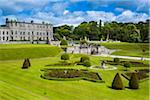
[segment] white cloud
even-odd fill
[[[63,12],[64,14],[60,16],[56,16],[54,12],[37,12],[32,15],[21,14],[17,15],[1,16],[0,17],[0,23],[4,22],[6,17],[20,20],[21,21],[26,21],[31,22],[29,21],[34,20],[34,22],[38,22],[41,23],[43,21],[50,23],[51,23],[55,26],[66,24],[71,25],[77,26],[79,24],[84,21],[99,21],[100,19],[104,22],[108,21],[112,21],[127,22],[133,22],[144,21],[150,17],[147,14],[143,13],[139,13],[133,12],[129,10],[124,11],[119,15],[115,16],[112,12],[96,11],[87,11],[85,12],[81,11],[77,11],[71,12],[67,10],[64,10]]]
[[[144,21],[150,17],[146,14],[144,13],[139,13],[133,12],[129,10],[125,10],[127,11],[122,12],[122,14],[118,15],[116,18],[117,21],[124,22],[133,22]]]

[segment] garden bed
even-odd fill
[[[87,70],[70,69],[45,69],[41,71],[44,71],[43,75],[41,75],[42,78],[52,80],[59,80],[63,81],[68,80],[86,80],[94,82],[104,82],[101,77],[100,77],[98,73],[94,72],[91,72]]]
[[[142,69],[138,70],[135,70],[136,74],[137,74],[138,78],[140,81],[144,79],[149,78],[149,75],[150,69]],[[128,72],[124,74],[126,75],[124,76],[126,76],[130,79],[129,77],[131,77],[131,74],[134,72]]]

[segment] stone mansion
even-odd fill
[[[8,43],[14,41],[31,41],[29,42],[36,41],[44,41],[53,40],[53,25],[51,24],[43,23],[45,22],[39,23],[34,23],[33,21],[29,22],[23,22],[8,20],[10,19],[6,18],[6,24],[4,25],[0,25],[0,43],[4,43],[6,42]]]

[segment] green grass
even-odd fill
[[[118,51],[116,51],[111,54],[115,55],[130,56],[134,56],[141,57],[141,56],[145,57],[149,57],[149,44],[147,43],[130,43],[123,42],[119,43],[101,43],[101,45],[105,46],[110,49],[114,49]],[[144,48],[145,52],[142,51]]]
[[[56,56],[58,57],[53,57],[37,59],[31,59],[31,63],[32,65],[29,69],[25,70],[21,69],[22,64],[23,60],[19,60],[1,61],[0,64],[1,64],[0,69],[0,89],[1,93],[0,94],[0,98],[2,98],[2,100],[21,100],[50,100],[48,99],[57,100],[108,100],[120,100],[121,97],[121,100],[134,100],[136,97],[136,100],[148,100],[149,95],[148,89],[149,91],[148,82],[148,81],[141,82],[140,85],[140,89],[138,90],[131,90],[126,88],[125,90],[114,90],[108,87],[110,86],[113,79],[113,78],[117,72],[122,72],[122,68],[121,66],[118,70],[112,71],[96,70],[92,70],[90,71],[98,72],[101,76],[105,83],[96,83],[82,80],[78,81],[61,81],[47,80],[43,79],[39,76],[43,73],[39,70],[43,68],[47,68],[47,66],[45,65],[56,63],[60,61],[60,57]],[[66,67],[58,66],[52,67],[54,66],[50,66],[48,67],[55,68],[73,68],[77,69],[86,68],[82,66],[70,66]],[[97,62],[101,59],[112,59],[110,58],[91,57],[92,63]],[[80,59],[75,57],[81,57],[78,55],[72,55],[72,60],[76,60]],[[125,86],[128,86],[126,80],[122,78],[124,82]]]
[[[48,45],[0,45],[1,49],[0,51],[0,55],[6,55],[1,58],[0,63],[0,100],[136,100],[148,100],[149,98],[149,80],[144,81],[140,83],[140,89],[136,90],[132,90],[127,88],[124,89],[126,90],[114,90],[110,88],[109,88],[114,77],[117,72],[121,72],[120,73],[124,72],[125,67],[124,69],[122,66],[115,66],[119,68],[116,70],[105,70],[101,69],[97,70],[93,69],[88,69],[89,70],[94,72],[98,72],[101,77],[105,82],[106,83],[101,83],[91,82],[83,80],[73,81],[61,81],[47,80],[40,77],[42,73],[41,69],[46,68],[62,68],[87,69],[87,68],[83,66],[49,66],[45,66],[53,64],[61,62],[60,61],[59,48],[50,46]],[[110,58],[90,56],[90,60],[93,66],[94,65],[100,65],[100,61],[105,60],[114,60],[111,58]],[[29,69],[21,69],[23,62],[23,58],[30,56],[31,66]],[[78,54],[74,54],[76,55],[70,55],[70,59],[72,59],[68,62],[72,62],[79,61],[82,55]],[[145,67],[132,67],[128,69],[130,70],[141,69],[145,68],[149,68],[149,66]],[[122,77],[124,85],[128,87],[128,82]],[[18,55],[13,52],[20,52],[21,49],[26,50],[21,52],[22,55]],[[150,62],[146,61],[142,61],[147,64]],[[44,50],[43,47],[44,48],[48,49],[48,51]],[[45,52],[47,55],[43,54],[41,54]],[[42,58],[40,57],[45,57],[46,58]],[[40,58],[35,58],[38,57]]]
[[[43,45],[27,44],[1,44],[0,47],[0,60],[12,60],[17,59],[32,58],[36,58],[47,57],[54,56],[58,55],[61,51],[61,49],[57,47],[48,45]]]

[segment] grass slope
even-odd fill
[[[1,44],[0,47],[0,60],[12,60],[17,59],[32,58],[38,58],[45,57],[54,56],[58,55],[61,51],[61,49],[57,47],[43,44],[44,45],[39,44],[41,45],[33,44]]]
[[[148,81],[143,81],[145,82],[140,83],[140,89],[138,90],[133,90],[127,89],[119,91],[109,88],[113,79],[113,78],[117,72],[122,72],[122,68],[121,67],[117,70],[111,71],[107,70],[90,70],[95,72],[99,72],[102,78],[105,82],[106,83],[97,83],[80,80],[81,81],[59,81],[47,80],[40,78],[41,73],[40,69],[47,67],[56,68],[76,68],[80,69],[81,68],[86,68],[82,66],[70,66],[66,67],[58,66],[45,66],[49,64],[57,63],[60,61],[60,57],[56,56],[58,57],[53,57],[37,59],[31,59],[31,63],[32,65],[29,69],[25,70],[22,70],[21,68],[23,60],[2,61],[0,61],[1,66],[0,67],[0,91],[1,91],[0,95],[0,99],[3,100],[50,100],[48,99],[55,100],[106,100],[120,100],[121,97],[121,100],[134,100],[136,97],[136,100],[148,100],[149,94],[149,90]],[[92,63],[93,64],[98,63],[100,59],[112,59],[110,58],[91,57]],[[71,55],[72,62],[73,61],[79,60],[80,56],[81,55]],[[122,78],[124,82],[125,86],[128,86],[126,80]]]
[[[134,56],[141,57],[141,56],[145,57],[149,57],[149,44],[147,43],[128,43],[123,42],[119,43],[101,43],[101,45],[105,46],[110,49],[116,49],[117,51],[111,54],[115,55],[130,56]],[[142,51],[144,48],[145,52]]]

